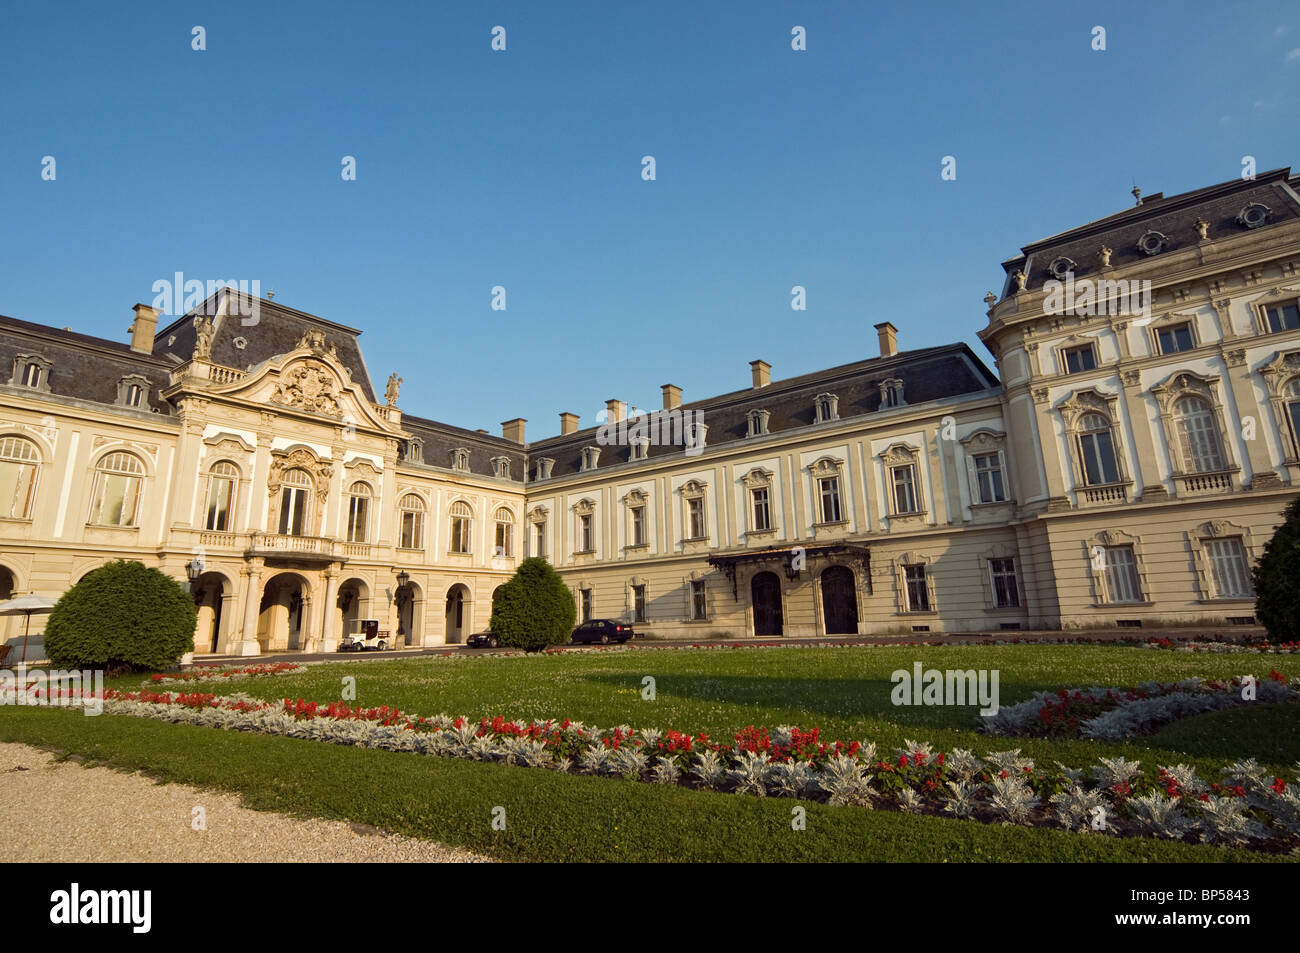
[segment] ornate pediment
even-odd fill
[[[378,480],[382,475],[382,471],[369,460],[364,458],[354,458],[344,464],[345,469],[351,472],[353,478],[359,479]]]
[[[622,498],[625,503],[629,505],[640,505],[645,504],[648,499],[648,495],[642,490],[638,488],[630,491]]]
[[[837,459],[829,456],[825,456],[820,458],[808,467],[814,477],[824,477],[837,476],[840,472],[843,466],[843,461]]]
[[[683,496],[703,496],[707,484],[693,479],[688,481],[681,486],[680,491]]]
[[[333,473],[332,464],[322,460],[308,448],[299,446],[289,449],[271,451],[272,459],[267,478],[268,494],[274,496],[282,486],[284,473],[289,470],[298,469],[305,471],[311,478],[317,499],[323,502],[328,495],[329,481]]]
[[[342,418],[338,377],[330,367],[322,362],[308,360],[294,365],[284,371],[268,399],[270,403],[279,404],[326,416]]]
[[[755,467],[748,472],[743,478],[743,482],[746,487],[750,489],[769,486],[771,485],[772,472],[762,467]]]
[[[1264,379],[1271,394],[1280,395],[1281,391],[1281,385],[1300,372],[1300,349],[1291,351],[1277,351],[1269,362],[1259,368],[1259,372]]]
[[[1091,412],[1099,413],[1111,417],[1111,405],[1117,398],[1113,396],[1105,394],[1095,389],[1089,389],[1073,393],[1065,400],[1060,403],[1057,408],[1066,420],[1072,423],[1081,416]]]
[[[234,453],[245,452],[253,452],[256,448],[240,435],[227,431],[221,431],[204,438],[203,443],[211,448],[212,452]]]
[[[958,441],[965,447],[967,454],[987,453],[995,451],[1002,446],[1006,438],[1005,432],[995,431],[988,428],[980,428]]]
[[[579,515],[589,515],[593,513],[595,509],[595,504],[590,498],[585,498],[573,505],[574,512]]]
[[[900,466],[916,462],[917,449],[903,443],[894,443],[878,455],[886,466]]]

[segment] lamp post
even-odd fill
[[[191,592],[194,592],[194,588],[195,584],[203,573],[204,565],[197,555],[185,566]]]
[[[403,615],[403,609],[404,603],[409,596],[408,586],[410,579],[410,574],[401,569],[395,576],[398,584],[394,596],[394,601],[398,609],[398,630],[397,635],[400,637],[405,636],[405,623]]]

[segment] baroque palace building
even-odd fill
[[[196,652],[247,655],[293,649],[330,651],[357,620],[378,619],[395,646],[454,644],[488,625],[493,594],[526,555],[545,555],[571,586],[581,618],[618,618],[655,637],[981,632],[1171,622],[1221,624],[1254,622],[1250,572],[1300,477],[1300,179],[1284,169],[1168,197],[1156,194],[1119,213],[1031,244],[1005,263],[1002,294],[991,294],[981,339],[994,357],[995,374],[963,343],[899,351],[894,324],[877,323],[878,356],[779,381],[764,360],[751,361],[748,387],[694,402],[666,383],[661,411],[629,418],[625,402],[608,400],[602,426],[580,428],[577,415],[560,414],[560,435],[526,443],[522,418],[504,422],[501,437],[409,415],[399,409],[397,377],[377,396],[352,328],[226,288],[159,331],[157,311],[137,304],[129,345],[4,317],[0,324],[0,507],[0,596],[29,591],[55,596],[109,558],[134,558],[182,579],[198,556]]]

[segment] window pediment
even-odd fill
[[[746,487],[750,489],[762,487],[770,487],[772,482],[772,472],[764,468],[759,467],[755,467],[748,472],[743,478],[743,482]]]
[[[573,507],[574,512],[580,516],[593,514],[595,510],[595,504],[590,498],[584,498],[576,503]]]
[[[1075,391],[1056,407],[1071,428],[1075,427],[1079,418],[1089,413],[1099,413],[1114,421],[1112,407],[1117,400],[1117,395],[1108,395],[1094,388],[1081,391]]]
[[[814,477],[825,477],[838,476],[843,468],[843,461],[833,457],[827,456],[823,456],[813,463],[808,468]]]
[[[229,431],[220,431],[202,439],[203,443],[215,451],[232,452],[242,451],[248,453],[254,452],[255,447],[240,435]]]
[[[891,445],[880,453],[878,455],[886,466],[898,466],[915,463],[917,459],[918,449],[908,444],[900,442]]]
[[[1002,448],[1006,439],[1006,433],[986,428],[980,428],[958,441],[965,449],[968,454],[990,453]]]

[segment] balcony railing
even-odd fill
[[[236,382],[242,380],[246,376],[246,372],[241,370],[213,364],[209,365],[208,372],[209,380],[217,384],[224,384]]]
[[[1129,483],[1121,483],[1082,487],[1078,494],[1083,503],[1090,505],[1121,504],[1128,502],[1128,493]]]
[[[1233,491],[1233,476],[1236,470],[1229,470],[1190,474],[1180,474],[1175,476],[1179,487],[1179,495],[1203,495],[1228,492]]]

